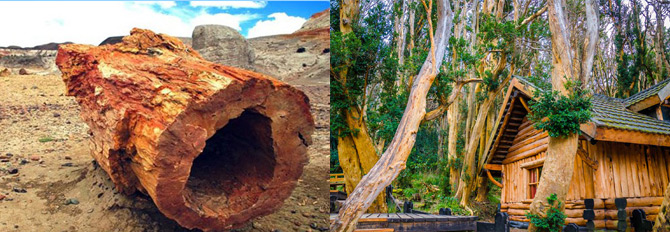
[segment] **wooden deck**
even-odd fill
[[[400,213],[377,213],[375,214],[365,214],[359,219],[357,229],[363,231],[367,229],[392,229],[392,231],[476,231],[476,220],[479,218],[475,216],[455,216],[424,214]],[[335,214],[330,214],[330,220],[332,221],[338,216]]]

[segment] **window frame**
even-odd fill
[[[526,182],[527,190],[526,198],[529,199],[534,199],[535,196],[537,191],[537,187],[539,186],[541,176],[543,167],[543,165],[534,167],[530,168],[527,168],[527,175],[528,177]],[[536,182],[531,182],[532,178],[531,177],[534,173],[536,177]],[[535,193],[532,192],[532,187],[534,186],[535,188]]]

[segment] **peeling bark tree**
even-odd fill
[[[338,140],[338,154],[341,167],[345,176],[345,190],[347,194],[351,194],[364,175],[368,173],[379,159],[375,147],[357,107],[351,107],[344,115],[346,124],[350,131],[357,131],[357,133],[339,137]],[[384,195],[380,195],[367,211],[371,212],[382,213],[387,212],[387,208]]]
[[[550,137],[542,175],[535,197],[530,206],[531,213],[544,217],[550,206],[547,202],[547,198],[552,194],[556,193],[558,201],[565,202],[574,170],[575,155],[577,150],[578,134],[574,133],[564,137]],[[552,50],[553,57],[552,62],[552,88],[565,96],[569,94],[564,84],[569,80],[575,81],[579,79],[584,80],[588,83],[592,67],[595,49],[590,49],[591,44],[585,44],[585,53],[582,57],[584,61],[583,65],[572,66],[575,62],[573,49],[569,39],[569,32],[566,26],[566,19],[563,10],[563,2],[559,0],[548,0],[548,17],[551,34]],[[586,22],[588,38],[585,43],[597,43],[592,33],[597,33],[597,23],[596,6],[594,0],[585,0],[587,18]],[[528,230],[536,232],[536,228],[532,223]],[[572,67],[578,67],[582,70],[575,71]]]
[[[109,175],[119,191],[129,194],[139,190],[149,195],[161,212],[184,227],[208,230],[223,230],[242,226],[250,219],[271,213],[290,195],[307,161],[306,148],[310,143],[314,125],[307,98],[301,91],[262,74],[207,62],[196,52],[176,38],[140,29],[133,29],[130,36],[124,37],[121,43],[97,47],[85,45],[61,45],[55,61],[63,74],[68,96],[74,96],[81,107],[81,116],[89,126],[92,134],[92,155]]]
[[[412,85],[407,105],[394,137],[378,162],[372,169],[361,181],[352,194],[348,197],[340,211],[338,217],[331,224],[330,231],[355,231],[358,219],[372,203],[377,196],[394,180],[405,166],[406,161],[414,144],[419,126],[426,113],[426,97],[432,83],[439,71],[439,66],[442,62],[452,26],[453,15],[448,0],[441,0],[437,2],[438,23],[434,37],[431,17],[432,7],[432,0],[428,3],[423,2],[427,13],[427,21],[430,25],[429,32],[431,47],[430,53]],[[454,94],[448,99],[453,102]],[[456,94],[459,90],[454,90]]]
[[[448,112],[449,116],[448,152],[449,172],[450,183],[451,187],[451,191],[454,192],[458,189],[458,181],[460,177],[459,169],[457,169],[455,163],[458,157],[457,149],[458,132],[460,125],[459,121],[461,116],[460,111],[460,101],[458,98],[449,108]]]
[[[338,156],[345,178],[346,193],[350,195],[358,184],[363,176],[368,173],[375,164],[379,158],[375,149],[374,144],[368,132],[365,122],[362,109],[358,105],[353,105],[343,113],[343,117],[348,130],[354,132],[338,137]],[[359,12],[359,1],[355,0],[344,0],[340,2],[340,30],[343,35],[353,32],[351,26],[357,19]],[[384,195],[380,195],[374,203],[370,206],[369,211],[377,213],[387,212],[387,208]],[[347,81],[348,69],[345,68],[338,74],[343,82]]]

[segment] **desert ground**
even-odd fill
[[[89,153],[89,141],[88,126],[79,118],[79,107],[73,97],[65,96],[65,87],[59,75],[11,75],[6,77],[0,77],[0,143],[0,231],[189,231],[161,214],[148,196],[138,193],[129,196],[118,193],[106,173],[98,167]],[[308,154],[311,161],[305,166],[303,174],[291,196],[284,203],[283,207],[273,214],[255,219],[236,231],[326,231],[328,226],[328,166],[329,160],[328,99],[327,88],[303,86],[304,90],[310,97],[320,99],[311,101],[317,128],[313,136],[314,143],[309,147]]]

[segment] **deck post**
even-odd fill
[[[638,232],[643,232],[652,231],[652,222],[646,219],[646,214],[643,209],[636,209],[632,211],[632,213],[631,224],[635,231]]]
[[[509,232],[509,215],[505,212],[500,212],[495,215],[495,231],[498,232]]]
[[[449,208],[440,208],[439,211],[439,215],[448,215],[448,216],[452,215],[452,210]]]
[[[595,219],[594,204],[594,199],[586,199],[584,201],[585,207],[586,209],[584,210],[583,217],[587,221],[586,226],[589,232],[590,231],[595,231],[595,225],[593,221]]]
[[[403,203],[403,213],[412,213],[413,211],[413,202],[409,201],[407,201]]]
[[[577,224],[573,223],[570,223],[564,227],[563,230],[565,232],[578,232],[579,230],[579,228]]]
[[[617,226],[617,230],[622,232],[626,231],[627,225],[626,218],[627,220],[627,214],[625,209],[627,204],[626,198],[616,198],[615,201],[615,206],[617,207],[618,211],[617,215],[618,221]]]

